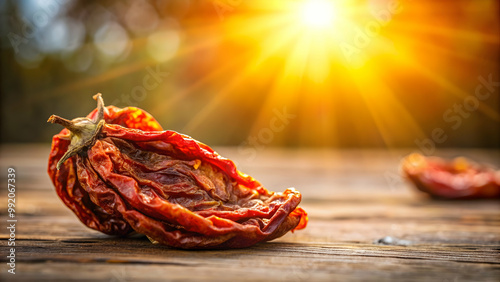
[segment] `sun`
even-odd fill
[[[328,27],[332,23],[335,18],[335,7],[331,1],[323,0],[309,0],[305,1],[301,8],[301,18],[303,22],[307,27],[314,28],[323,28]]]

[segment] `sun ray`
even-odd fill
[[[143,70],[149,66],[155,65],[154,61],[150,59],[144,59],[131,64],[125,65],[121,65],[107,71],[98,75],[86,78],[71,82],[49,90],[43,91],[33,98],[35,102],[41,99],[47,99],[52,98],[63,95],[66,95],[80,89],[83,89],[126,75]]]
[[[457,40],[462,40],[465,42],[481,42],[495,44],[500,44],[500,37],[496,34],[490,33],[483,31],[471,30],[467,30],[463,28],[455,28],[439,25],[432,25],[424,23],[420,21],[399,21],[397,26],[393,27],[394,31],[395,32],[403,34],[414,33],[425,35],[436,35],[442,38],[452,39]]]
[[[282,104],[286,104],[290,100],[297,100],[298,91],[297,90],[303,77],[305,69],[307,65],[307,61],[309,54],[309,50],[310,42],[306,41],[302,41],[297,44],[291,52],[280,75],[276,77],[274,82],[260,109],[255,117],[253,125],[250,130],[250,134],[255,135],[269,119],[268,114],[272,112],[273,108]],[[286,96],[282,94],[286,92]]]
[[[187,98],[190,94],[194,93],[199,89],[204,87],[209,82],[218,80],[219,78],[227,77],[227,73],[231,73],[234,68],[239,64],[243,64],[243,57],[241,60],[228,62],[214,70],[210,71],[206,76],[196,80],[190,85],[166,100],[165,103],[157,104],[153,111],[161,111],[171,107],[182,100]],[[249,25],[242,24],[243,19],[232,19],[228,26],[234,25],[239,27],[238,34],[253,35],[259,34],[266,30],[279,28],[284,22],[282,18],[274,18],[270,19],[271,16],[259,16],[258,20],[254,19],[255,24]],[[261,63],[274,54],[274,52],[292,38],[294,34],[293,32],[286,32],[273,39],[273,45],[263,49],[261,53],[256,58],[252,60],[250,68],[257,68]],[[197,50],[210,47],[213,44],[221,43],[224,39],[218,36],[217,39],[208,40],[201,43],[190,46],[180,53],[179,56],[189,56]],[[229,38],[236,36],[234,32],[228,35]],[[200,32],[203,30],[201,27]],[[233,72],[231,75],[235,75]]]
[[[483,57],[479,57],[471,54],[471,53],[464,50],[459,50],[445,46],[437,44],[431,41],[427,42],[428,41],[419,41],[418,46],[421,49],[422,53],[429,53],[433,57],[449,58],[450,57],[463,60],[472,63],[474,63],[486,66],[496,66],[497,63],[491,60],[489,60]]]
[[[474,94],[472,88],[469,92],[464,90],[440,74],[435,72],[428,68],[424,66],[419,62],[414,59],[407,56],[400,56],[399,58],[404,60],[404,61],[409,67],[423,75],[429,80],[435,83],[445,90],[445,93],[449,93],[462,100]],[[484,102],[478,100],[479,106],[478,110],[485,114],[493,120],[500,121],[500,113],[494,109]]]
[[[425,135],[422,129],[411,115],[393,94],[391,89],[378,78],[374,76],[375,71],[364,71],[362,74],[357,71],[355,80],[358,92],[365,102],[366,107],[370,112],[379,132],[387,147],[394,147],[399,143],[411,143],[416,138],[423,138]],[[379,99],[382,95],[384,99]]]
[[[234,60],[234,61],[227,62],[223,65],[214,70],[212,70],[205,76],[201,78],[196,80],[188,86],[181,88],[179,92],[173,93],[169,93],[167,97],[164,98],[163,102],[155,105],[152,109],[153,112],[161,112],[166,111],[175,107],[179,103],[188,98],[197,91],[203,88],[208,84],[213,81],[223,78],[227,77],[227,73],[228,73],[237,65],[242,62],[242,60],[238,61]]]
[[[203,122],[209,115],[212,112],[216,109],[227,96],[233,94],[233,90],[241,84],[246,79],[252,74],[256,71],[258,71],[258,66],[252,67],[245,67],[242,71],[226,81],[224,87],[220,89],[207,105],[204,106],[202,110],[197,113],[184,127],[182,131],[187,133],[192,132],[203,123]],[[234,63],[240,63],[240,65],[244,58],[240,58],[239,62],[237,61]],[[219,73],[223,75],[228,75],[222,72],[221,72]]]

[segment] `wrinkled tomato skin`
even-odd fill
[[[78,217],[86,226],[111,235],[124,236],[134,231],[148,236],[151,241],[178,248],[191,249],[221,249],[246,247],[283,236],[286,232],[305,228],[308,220],[307,213],[297,205],[301,202],[301,194],[293,188],[286,189],[282,194],[268,191],[255,179],[238,171],[232,161],[222,157],[206,145],[187,136],[173,131],[164,131],[152,116],[143,110],[132,107],[121,109],[109,105],[104,112],[105,123],[95,143],[83,152],[69,158],[58,171],[55,166],[69,147],[68,131],[65,129],[53,137],[52,149],[49,158],[48,172],[60,198]],[[95,109],[87,117],[93,119],[97,113]]]
[[[66,206],[71,209],[86,226],[110,235],[116,235],[123,236],[130,233],[134,230],[123,220],[121,216],[115,213],[108,213],[98,206],[93,203],[81,185],[77,176],[76,157],[72,157],[65,162],[58,171],[56,168],[57,163],[68,149],[70,143],[68,130],[64,129],[52,138],[52,144],[48,164],[48,174],[52,181],[58,195]],[[120,125],[124,127],[151,131],[158,130],[162,130],[160,124],[148,113],[140,109],[133,107],[129,107],[122,109],[112,106],[108,106],[104,112],[104,119],[107,123]],[[93,119],[97,113],[97,108],[86,117]]]

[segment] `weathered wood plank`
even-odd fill
[[[155,246],[144,240],[126,240],[104,242],[80,241],[39,242],[31,241],[33,247],[26,247],[27,253],[21,252],[19,260],[19,278],[28,280],[34,278],[51,280],[55,278],[71,280],[76,279],[96,279],[122,281],[149,280],[163,278],[167,280],[185,279],[200,280],[222,280],[226,281],[243,280],[256,280],[291,281],[318,280],[327,281],[333,279],[368,281],[379,281],[383,279],[390,279],[409,281],[446,281],[497,281],[500,274],[500,267],[495,249],[487,249],[481,252],[467,250],[468,246],[448,246],[430,247],[420,246],[413,248],[406,247],[341,244],[308,244],[275,242],[260,244],[252,248],[241,250],[211,251],[184,251]],[[44,255],[40,254],[39,250],[48,250]],[[121,271],[126,277],[116,277]]]
[[[249,257],[273,257],[275,252],[279,254],[278,257],[294,257],[306,260],[315,256],[322,257],[337,256],[337,260],[350,260],[350,257],[377,258],[385,258],[419,260],[448,261],[500,265],[500,259],[498,251],[500,245],[482,245],[474,244],[452,245],[443,244],[439,245],[432,245],[422,244],[407,246],[397,246],[356,243],[306,243],[288,242],[281,240],[259,244],[251,248],[234,250],[183,251],[159,245],[153,245],[145,238],[93,238],[73,239],[45,240],[20,240],[18,258],[20,262],[41,262],[45,261],[74,262],[93,262],[132,263],[136,261],[144,263],[172,263],[176,260],[180,263],[195,262],[199,259],[223,259]],[[49,248],[43,253],[35,252],[44,248]]]

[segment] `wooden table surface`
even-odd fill
[[[240,154],[239,148],[216,148],[222,155],[235,159],[241,170],[257,178],[270,190],[281,191],[288,187],[294,187],[303,193],[302,207],[309,212],[310,222],[307,228],[276,240],[245,249],[208,251],[185,251],[151,244],[146,238],[119,238],[111,237],[85,227],[58,198],[46,173],[46,165],[50,144],[30,145],[2,145],[0,151],[2,188],[0,202],[2,251],[0,281],[91,281],[150,281],[187,280],[240,281],[261,280],[284,281],[377,281],[385,280],[404,281],[500,281],[500,200],[474,201],[434,201],[417,192],[398,177],[398,165],[401,157],[408,154],[410,150],[288,150],[268,148],[259,149],[255,158]],[[7,273],[7,240],[10,235],[7,229],[7,167],[16,168],[16,274]],[[465,155],[479,161],[500,166],[500,150],[448,150],[437,153],[443,156]],[[379,244],[378,240],[387,236],[393,238],[392,244]]]

